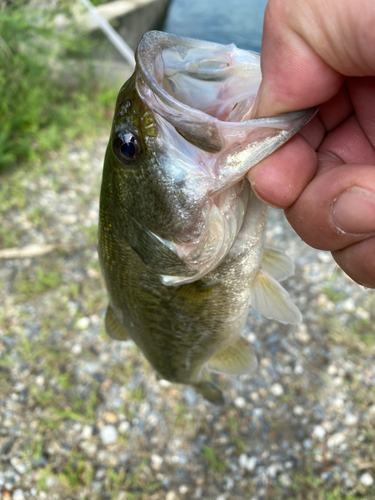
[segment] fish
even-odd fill
[[[228,45],[186,38],[152,30],[145,34],[137,46],[135,72],[119,91],[111,132],[104,163],[100,201],[98,252],[109,300],[105,316],[105,328],[111,339],[133,340],[153,367],[159,378],[192,387],[212,404],[223,404],[225,399],[221,389],[212,382],[211,372],[233,375],[252,374],[257,367],[257,358],[249,342],[241,335],[250,306],[265,316],[284,323],[299,324],[302,315],[279,282],[293,273],[293,262],[284,252],[265,246],[267,206],[256,197],[246,177],[248,170],[281,146],[315,115],[316,108],[265,118],[252,118],[254,103],[261,80],[260,55]]]

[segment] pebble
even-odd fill
[[[315,439],[323,440],[326,434],[326,431],[323,426],[319,425],[318,425],[316,426],[315,426],[312,432],[313,437],[317,438]]]
[[[124,434],[128,432],[130,428],[130,424],[129,422],[125,420],[120,423],[118,427],[118,432],[119,430],[120,434]]]
[[[23,490],[19,489],[16,489],[13,493],[12,500],[24,500],[25,498]]]
[[[112,425],[106,425],[100,429],[100,436],[102,441],[104,445],[107,445],[115,443],[117,441],[118,435],[117,429]]]
[[[81,438],[85,440],[89,439],[92,437],[93,431],[93,426],[91,425],[85,425],[82,429],[81,434]]]
[[[246,400],[242,397],[237,397],[234,402],[235,406],[240,409],[245,407],[246,405]]]
[[[348,426],[352,426],[357,424],[358,422],[358,416],[350,413],[346,415],[344,420],[344,424]]]
[[[301,325],[300,323],[298,330],[296,334],[296,337],[299,342],[303,344],[307,344],[310,340],[310,336],[307,332],[307,328],[305,324],[303,322]]]
[[[76,321],[76,327],[81,330],[85,330],[89,327],[90,323],[90,319],[87,317],[83,317]]]
[[[162,464],[163,464],[163,458],[159,455],[155,454],[151,456],[151,461],[152,467],[154,470],[158,470],[160,469]]]
[[[329,447],[333,447],[338,446],[345,442],[346,438],[345,434],[340,432],[338,433],[336,433],[329,437],[327,441],[327,446]]]
[[[256,466],[257,462],[257,458],[253,456],[248,457],[246,454],[241,454],[239,458],[239,465],[240,467],[245,469],[250,472],[254,470]]]
[[[298,406],[298,405],[293,408],[293,412],[296,416],[300,416],[304,414],[304,408],[302,406]]]
[[[290,487],[292,483],[292,482],[290,478],[287,474],[281,474],[278,476],[278,480],[281,485],[282,486],[286,488]]]
[[[169,491],[171,492],[168,492],[166,496],[166,500],[177,500],[177,497],[175,492],[173,491]]]
[[[278,383],[274,383],[270,388],[270,392],[275,396],[277,397],[282,395],[284,394],[284,390],[282,385]]]
[[[117,423],[118,419],[117,415],[111,412],[106,412],[104,415],[104,419],[107,423],[112,424]]]
[[[368,473],[365,473],[360,476],[359,481],[365,486],[371,486],[374,482],[374,480],[372,476]]]
[[[270,478],[275,478],[278,473],[279,472],[283,469],[282,465],[279,463],[272,463],[267,469],[267,476],[272,477]]]
[[[73,354],[77,355],[81,353],[82,351],[82,345],[80,344],[74,344],[71,350]]]
[[[189,488],[185,485],[181,485],[179,488],[179,493],[183,495],[184,495],[188,492]]]

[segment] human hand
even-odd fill
[[[280,114],[321,104],[318,115],[284,146],[250,170],[248,177],[257,195],[270,205],[283,208],[290,223],[303,240],[313,247],[331,251],[335,260],[350,277],[367,287],[375,288],[375,28],[375,1],[363,0],[359,3],[348,0],[269,0],[266,10],[261,58],[263,81],[257,101],[256,117]]]

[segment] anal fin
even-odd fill
[[[225,402],[224,397],[222,392],[217,386],[210,382],[206,381],[201,381],[203,382],[198,382],[192,385],[195,389],[198,392],[202,395],[210,402],[217,405],[224,405]]]
[[[230,375],[235,375],[250,374],[254,372],[257,366],[257,359],[251,346],[244,338],[240,337],[235,340],[215,354],[208,362],[208,368],[213,371]]]
[[[275,279],[262,269],[260,269],[254,279],[251,285],[251,306],[263,315],[268,318],[276,320],[282,323],[299,324],[302,320],[302,315],[291,299],[288,293]]]
[[[118,321],[112,308],[110,305],[108,305],[105,317],[105,328],[107,333],[112,339],[119,340],[127,340],[130,338],[128,334],[122,325]]]

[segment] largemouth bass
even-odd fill
[[[259,55],[235,47],[183,38],[159,32],[148,32],[137,47],[135,74],[123,85],[118,97],[109,144],[106,153],[101,192],[99,234],[99,256],[109,298],[105,322],[107,332],[112,338],[123,340],[132,338],[162,379],[192,386],[211,402],[221,404],[224,400],[221,390],[210,381],[207,372],[211,370],[228,374],[252,373],[257,363],[251,347],[241,335],[250,305],[267,317],[286,323],[299,323],[302,316],[278,281],[293,273],[293,264],[284,253],[264,247],[267,207],[256,198],[245,176],[249,169],[290,139],[315,113],[312,109],[270,118],[251,119],[252,108],[261,79]]]

